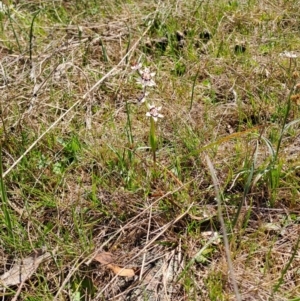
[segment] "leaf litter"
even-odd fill
[[[131,277],[135,276],[135,273],[133,269],[122,268],[117,265],[116,265],[112,262],[114,261],[113,256],[111,253],[107,252],[101,252],[103,253],[98,253],[95,258],[95,260],[105,265],[105,266],[113,271],[113,273],[119,276],[126,277]]]
[[[0,276],[0,290],[2,290],[6,287],[14,286],[22,283],[29,279],[36,271],[40,264],[45,261],[51,257],[51,252],[39,252],[42,254],[35,253],[23,259],[18,259],[11,269],[6,272]]]

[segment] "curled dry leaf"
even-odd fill
[[[12,286],[17,285],[25,281],[30,278],[32,274],[36,271],[40,263],[51,257],[51,254],[48,252],[45,253],[39,256],[35,255],[33,255],[21,260],[18,260],[9,271],[0,276],[0,290],[4,287]]]
[[[136,274],[135,273],[133,269],[130,269],[122,268],[114,264],[113,263],[114,259],[112,254],[108,252],[101,252],[103,253],[99,253],[95,256],[95,260],[105,265],[106,265],[106,267],[112,270],[114,274],[124,277],[132,277]]]
[[[109,267],[116,275],[124,277],[132,277],[136,274],[135,273],[133,269],[129,269],[121,268],[118,266],[111,264],[107,265],[107,267]]]

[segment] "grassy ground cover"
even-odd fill
[[[300,300],[299,199],[299,135],[300,75],[298,66],[300,54],[300,14],[298,1],[217,0],[207,1],[139,1],[135,0],[13,1],[0,1],[0,94],[1,132],[0,287],[0,300],[72,300],[258,300],[293,301]]]

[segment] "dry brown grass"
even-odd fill
[[[234,277],[242,300],[266,300],[283,301],[300,300],[299,210],[298,110],[297,91],[293,85],[299,83],[297,59],[291,60],[278,56],[285,50],[299,50],[299,15],[297,1],[230,1],[157,1],[105,1],[19,1],[6,12],[0,12],[2,31],[0,35],[1,146],[7,201],[2,193],[0,249],[1,258],[0,275],[9,270],[17,258],[25,258],[33,251],[45,247],[50,251],[57,250],[50,260],[40,265],[36,273],[22,285],[0,290],[1,300],[73,300],[236,300],[222,236],[213,182],[204,157],[209,154],[214,166],[221,193],[222,213],[227,230]],[[149,122],[145,116],[145,108],[135,102],[142,92],[129,66],[139,58],[155,72],[156,88],[150,91],[149,102],[162,105],[164,118],[157,125],[159,144],[155,171],[148,146]],[[96,254],[104,251],[112,253],[118,266],[134,269],[136,276],[129,279],[115,275],[111,269],[92,260]],[[33,14],[41,9],[33,23],[32,57],[30,53],[29,35]],[[161,48],[161,38],[167,38],[168,44],[165,50]],[[283,121],[293,123],[282,133]],[[13,234],[9,233],[9,219],[13,224]],[[233,228],[235,219],[241,203],[241,211]],[[184,43],[180,41],[178,31],[182,32]],[[287,115],[290,95],[292,102]]]

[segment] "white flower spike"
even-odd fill
[[[146,113],[146,116],[151,117],[152,117],[155,122],[157,122],[158,118],[162,118],[165,116],[159,113],[159,111],[160,111],[162,107],[160,106],[161,107],[157,107],[154,105],[150,105],[148,106],[149,108],[149,112]]]

